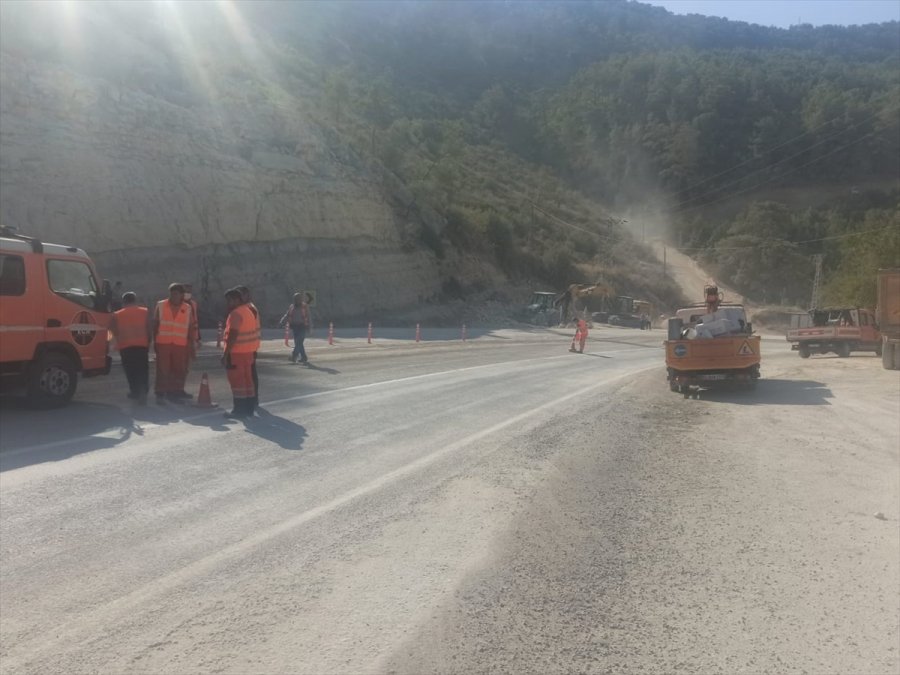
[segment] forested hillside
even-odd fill
[[[541,168],[548,189],[535,197],[547,207],[562,207],[558,184],[604,202],[611,214],[635,213],[664,233],[757,301],[808,303],[815,254],[824,253],[827,299],[837,302],[872,302],[874,268],[898,264],[898,177],[900,173],[900,23],[845,28],[800,26],[785,30],[697,16],[679,17],[657,7],[627,2],[565,3],[374,3],[345,5],[318,20],[328,36],[320,42],[332,101],[353,100],[371,126],[370,147],[394,173],[416,184],[422,199],[451,222],[450,234],[466,229],[482,230],[498,244],[527,250],[530,241],[528,204],[521,209],[502,192],[473,193],[459,147],[480,148],[511,154]],[[294,7],[260,7],[259,21],[275,23],[289,40],[299,22],[290,20]],[[584,241],[571,252],[577,261]],[[604,249],[603,239],[595,237],[597,251]]]
[[[297,198],[312,201],[340,223],[316,195],[322,172],[364,189],[346,231],[364,227],[373,193],[379,194],[384,233],[395,230],[404,250],[434,257],[442,301],[498,286],[498,277],[476,271],[487,265],[515,284],[556,286],[605,277],[624,291],[672,304],[677,294],[639,240],[662,235],[713,268],[720,277],[759,302],[808,303],[813,271],[812,255],[823,253],[829,300],[872,303],[874,268],[900,263],[897,238],[900,161],[900,22],[846,28],[799,26],[784,30],[697,16],[678,17],[660,8],[633,2],[606,0],[602,2],[224,2],[214,17],[206,4],[162,3],[91,3],[93,40],[83,40],[76,63],[39,23],[4,21],[4,55],[74,69],[107,83],[111,101],[129,91],[213,123],[218,152],[237,170],[270,176],[246,217],[256,222],[246,239],[304,236],[317,228],[306,212],[290,213]],[[104,26],[117,26],[116,40],[107,39]],[[212,204],[192,209],[207,214]],[[278,200],[277,213],[265,205]]]

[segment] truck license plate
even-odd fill
[[[699,379],[706,380],[725,380],[727,376],[724,374],[708,374],[706,375],[701,375]]]

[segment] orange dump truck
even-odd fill
[[[710,286],[705,289],[706,302],[680,309],[668,323],[668,338],[665,342],[667,374],[670,390],[682,393],[686,398],[702,389],[726,387],[754,388],[760,375],[761,350],[760,337],[752,334],[752,328],[741,305],[723,303],[717,287]]]
[[[877,284],[877,297],[876,320],[880,329],[882,344],[882,362],[885,369],[900,370],[900,269],[884,269],[878,271]]]

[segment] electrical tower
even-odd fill
[[[814,309],[818,308],[820,286],[821,282],[821,274],[822,270],[823,254],[815,254],[813,258],[815,266],[815,273],[813,285],[812,294],[810,305],[810,309]]]

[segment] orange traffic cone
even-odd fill
[[[211,398],[207,372],[203,372],[201,379],[200,388],[195,406],[199,408],[215,408],[219,406],[212,402]]]

